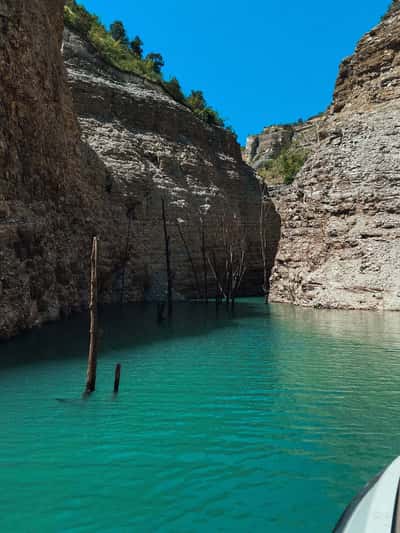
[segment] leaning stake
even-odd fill
[[[119,390],[120,379],[121,369],[121,364],[117,364],[115,370],[114,390],[114,393],[117,394]]]
[[[98,238],[94,236],[93,241],[91,259],[91,272],[90,295],[89,309],[90,313],[90,338],[86,386],[85,394],[89,394],[95,391],[96,381],[97,355],[97,272],[98,250]]]

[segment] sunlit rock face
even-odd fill
[[[232,134],[224,129],[207,125],[201,121],[185,106],[175,101],[158,85],[130,74],[122,73],[103,63],[86,42],[69,30],[65,30],[63,51],[76,110],[85,140],[105,164],[113,187],[117,186],[116,193],[112,188],[111,197],[118,196],[127,206],[134,205],[134,217],[131,251],[138,263],[129,274],[131,286],[138,285],[138,290],[145,289],[144,296],[153,295],[165,281],[165,262],[161,215],[161,199],[166,198],[167,205],[175,290],[181,297],[197,297],[204,292],[204,266],[202,252],[202,219],[204,223],[206,246],[222,253],[221,225],[233,218],[239,221],[248,245],[248,270],[244,280],[243,292],[248,295],[260,294],[262,283],[262,271],[259,241],[259,227],[260,195],[259,184],[252,169],[243,163],[239,146]],[[272,242],[277,240],[279,219],[271,208]],[[216,286],[212,274],[208,272],[208,288]],[[269,263],[272,268],[276,243],[271,250]],[[126,234],[127,220],[121,230]],[[139,269],[142,273],[141,279],[136,273]]]
[[[245,233],[248,250],[248,270],[243,288],[246,294],[258,293],[262,284],[262,268],[258,239],[259,187],[253,171],[243,163],[235,138],[224,130],[206,125],[195,117],[190,110],[174,101],[159,87],[136,77],[123,74],[104,64],[87,44],[66,30],[63,44],[63,2],[59,0],[0,0],[0,338],[10,337],[20,331],[87,307],[89,256],[93,234],[100,238],[99,274],[101,302],[132,301],[164,297],[166,273],[160,199],[165,198],[176,299],[197,296],[199,292],[194,269],[204,285],[201,222],[203,218],[207,251],[215,248],[217,257],[222,258],[221,221],[233,221]],[[213,278],[207,267],[209,294],[214,292]],[[279,220],[271,207],[272,228],[279,228]],[[271,250],[269,262],[271,267],[274,259]],[[67,64],[67,78],[61,47]]]
[[[319,127],[319,141],[313,155],[309,158],[293,185],[272,192],[273,200],[282,219],[282,236],[272,280],[271,298],[276,301],[317,307],[400,310],[400,277],[398,267],[400,259],[400,52],[400,12],[395,8],[370,32],[360,41],[354,55],[343,62],[336,86],[333,103]]]

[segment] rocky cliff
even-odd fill
[[[400,278],[398,271],[400,256],[399,236],[400,232],[400,158],[400,11],[394,8],[379,24],[360,41],[354,55],[343,62],[336,85],[333,104],[319,125],[319,141],[293,185],[273,192],[273,198],[282,220],[282,237],[272,281],[271,297],[273,301],[290,302],[301,305],[334,308],[378,309],[400,310]]]
[[[225,129],[208,125],[200,120],[185,106],[177,102],[158,85],[131,74],[123,73],[104,63],[81,37],[67,29],[64,33],[63,53],[76,110],[84,138],[106,166],[110,182],[110,196],[117,198],[126,206],[127,212],[133,207],[130,251],[136,265],[126,273],[129,287],[145,298],[159,298],[165,284],[165,262],[161,215],[161,197],[168,201],[167,214],[171,236],[175,291],[177,297],[198,297],[204,295],[205,290],[201,236],[203,223],[207,248],[222,252],[223,244],[221,224],[240,227],[248,242],[248,271],[244,281],[243,290],[245,294],[259,294],[261,270],[258,223],[260,197],[258,183],[252,170],[242,162],[240,148],[232,134]],[[271,227],[275,233],[279,219],[271,209]],[[120,229],[125,238],[129,222],[125,221]],[[207,286],[212,288],[215,283],[209,271]],[[275,250],[273,246],[269,262],[272,268]]]
[[[83,307],[87,300],[87,262],[91,239],[94,234],[105,236],[103,244],[103,257],[119,256],[120,239],[116,221],[121,221],[124,213],[121,207],[105,194],[103,187],[108,174],[101,161],[81,138],[70,92],[65,82],[65,72],[61,52],[63,25],[63,0],[0,0],[0,70],[1,74],[0,91],[0,297],[0,338],[8,337],[22,330],[68,314]]]
[[[319,126],[323,119],[323,115],[319,115],[309,119],[305,122],[300,122],[293,124],[268,126],[259,134],[248,136],[243,155],[244,161],[256,170],[260,170],[281,153],[283,149],[288,148],[293,144],[308,151],[312,151],[319,141]]]
[[[22,330],[85,308],[87,304],[88,260],[92,235],[98,235],[101,241],[100,264],[101,298],[103,302],[140,300],[146,298],[163,298],[166,278],[161,218],[161,197],[166,199],[176,297],[189,297],[198,295],[194,272],[202,269],[200,217],[204,224],[207,250],[216,249],[217,257],[223,246],[220,233],[222,221],[240,228],[247,237],[250,270],[244,288],[249,294],[257,292],[262,283],[261,260],[257,243],[259,199],[258,185],[251,169],[242,163],[239,148],[233,136],[224,130],[206,125],[155,85],[107,66],[78,36],[66,32],[63,46],[73,98],[67,84],[61,51],[63,28],[63,0],[0,0],[0,242],[0,338],[6,338]],[[213,278],[208,271],[209,286]]]

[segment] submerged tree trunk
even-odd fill
[[[211,272],[215,279],[216,283],[216,300],[217,306],[220,299],[224,299],[228,308],[234,306],[235,300],[238,294],[246,271],[247,247],[247,239],[245,230],[238,216],[234,214],[227,219],[225,215],[221,220],[216,229],[216,235],[214,249],[209,250],[208,255],[208,262]],[[221,257],[218,261],[216,250],[221,250]]]
[[[90,312],[90,337],[87,374],[85,393],[89,394],[95,391],[96,383],[97,357],[97,328],[98,324],[97,307],[97,273],[98,251],[98,240],[95,236],[93,240],[91,258],[91,271],[90,294],[89,310]]]
[[[133,217],[133,210],[129,209],[127,213],[128,221],[127,237],[126,239],[125,252],[123,262],[123,269],[122,274],[121,287],[120,304],[123,305],[124,301],[125,288],[126,272],[127,265],[129,257],[130,238],[131,232],[131,228]]]
[[[201,293],[198,273],[192,256],[188,245],[185,238],[184,237],[181,227],[178,220],[176,222],[177,229],[185,249],[189,262],[190,262],[193,274],[196,287],[196,289],[199,299],[201,299]]]
[[[168,315],[169,319],[172,315],[173,308],[172,299],[172,274],[171,270],[170,249],[170,237],[168,233],[166,214],[165,205],[165,200],[163,197],[162,202],[162,213],[163,225],[165,244],[166,268],[167,268],[167,295]]]
[[[203,264],[204,289],[204,298],[206,303],[208,303],[208,271],[207,264],[206,245],[205,230],[204,221],[202,217],[201,220],[201,248]]]
[[[119,391],[120,382],[121,368],[121,364],[117,364],[115,369],[114,388],[114,394],[117,394]]]
[[[266,223],[266,217],[268,213],[268,209],[265,202],[265,197],[267,189],[266,184],[260,184],[260,198],[261,196],[260,213],[259,227],[260,235],[260,242],[262,258],[263,266],[263,289],[265,297],[265,303],[267,304],[269,300],[270,282],[268,272],[268,241]]]

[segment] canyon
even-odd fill
[[[136,75],[120,71],[104,61],[86,40],[63,25],[63,0],[0,0],[0,294],[0,339],[10,338],[22,331],[87,308],[90,247],[94,234],[100,238],[99,278],[101,304],[164,300],[167,278],[161,204],[165,201],[173,271],[174,299],[180,300],[215,296],[215,280],[205,255],[213,254],[222,265],[225,255],[224,231],[229,229],[237,241],[245,241],[247,270],[241,295],[262,295],[264,266],[261,252],[259,224],[261,196],[257,173],[284,149],[294,145],[307,149],[308,159],[291,185],[272,184],[264,197],[267,250],[266,271],[271,276],[270,301],[325,308],[400,310],[399,242],[400,54],[400,12],[395,5],[377,26],[362,38],[353,56],[342,63],[332,104],[327,111],[301,124],[267,127],[261,134],[249,137],[243,158],[235,136],[227,129],[201,121],[188,107],[172,98],[162,86]]]

